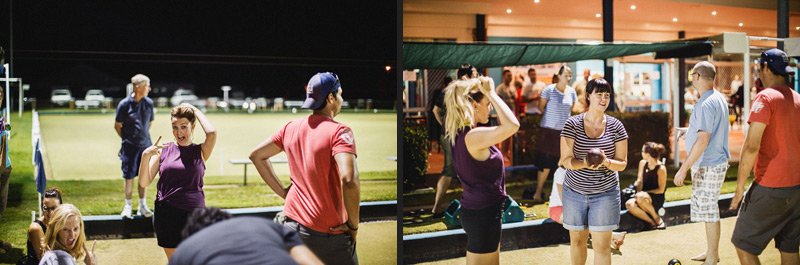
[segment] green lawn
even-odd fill
[[[118,157],[121,142],[113,128],[114,118],[113,113],[77,114],[70,112],[66,114],[40,114],[41,132],[45,148],[48,170],[48,178],[60,180],[76,180],[121,179],[120,161]],[[286,113],[267,113],[255,114],[233,113],[209,113],[208,118],[217,129],[218,137],[214,152],[206,164],[206,174],[210,176],[243,176],[243,166],[230,164],[229,159],[246,159],[255,146],[269,137],[287,122],[307,116],[308,112],[303,111],[296,114]],[[355,135],[358,157],[358,167],[361,172],[396,170],[397,163],[387,157],[397,157],[396,139],[396,113],[344,113],[337,116],[337,120],[351,127]],[[168,110],[160,108],[152,125],[151,136],[153,141],[162,136],[161,143],[173,141]],[[199,125],[194,130],[194,143],[201,143],[205,137]],[[275,164],[276,173],[280,175],[289,175],[287,164]],[[250,178],[256,176],[254,167],[249,166],[248,173]]]
[[[9,153],[12,159],[12,174],[10,178],[10,183],[8,199],[8,207],[0,218],[0,240],[12,244],[12,249],[8,253],[0,254],[0,264],[15,263],[25,250],[25,243],[27,239],[26,231],[31,221],[31,212],[37,208],[36,189],[33,179],[31,136],[31,115],[28,111],[21,119],[15,115],[12,118],[12,126],[11,137],[9,141]]]
[[[507,180],[506,185],[506,192],[519,202],[521,207],[526,214],[526,220],[532,220],[549,218],[549,209],[547,204],[543,204],[531,205],[531,201],[520,199],[525,188],[533,187],[534,181],[531,181],[529,177],[523,177],[515,176]],[[448,229],[441,220],[430,219],[430,215],[423,215],[419,217],[413,216],[404,216],[404,221],[415,221],[412,223],[403,225],[403,235],[439,231]],[[674,173],[678,170],[670,166],[668,170],[666,201],[674,201],[688,199],[691,197],[691,181],[687,181],[687,185],[680,187],[674,186],[673,181]],[[418,207],[423,208],[428,208],[433,204],[434,198],[434,194],[432,190],[403,195],[403,205],[406,209]],[[727,172],[725,181],[721,189],[722,194],[735,192],[736,184],[736,176],[738,172],[738,163],[731,163],[731,166]],[[636,180],[637,169],[630,169],[620,173],[620,182],[622,187],[626,187]],[[460,198],[463,190],[459,187],[448,191],[445,197],[445,201],[450,201]],[[550,195],[552,184],[552,178],[549,178],[545,188],[546,194]],[[752,176],[748,181],[748,185],[752,180]]]
[[[37,208],[35,184],[33,180],[33,172],[31,148],[31,113],[25,113],[22,118],[13,117],[13,129],[9,146],[13,169],[11,179],[8,207],[0,218],[0,241],[11,243],[11,249],[0,250],[0,264],[14,263],[25,250],[26,231],[31,219],[31,212]],[[383,129],[396,116],[385,114],[351,114],[350,120],[342,118],[342,122],[358,124],[356,131],[356,138],[359,144],[359,166],[362,188],[361,201],[396,200],[397,180],[396,162],[384,158],[396,153],[396,145],[392,144],[381,150],[363,142],[375,141],[379,138],[389,139],[388,133],[370,137],[365,133],[359,139],[358,128],[366,132],[375,132]],[[241,171],[223,175],[216,174],[209,164],[208,176],[204,180],[207,205],[225,208],[258,207],[281,205],[283,201],[272,192],[257,175],[251,165],[248,175],[248,186],[242,186]],[[63,178],[48,181],[48,187],[60,187],[64,192],[64,201],[78,206],[84,215],[118,214],[122,204],[122,181],[117,177],[99,177],[92,181]],[[86,156],[98,156],[99,149],[94,149],[95,143],[83,144],[73,144],[67,137],[71,133],[63,132],[64,128],[45,131],[52,137],[59,135],[64,138],[48,139],[48,148],[61,145],[80,147],[82,151],[65,153],[59,156],[73,158],[75,162],[64,164],[71,168],[80,167],[91,167],[84,172],[102,171],[117,172],[119,161],[114,157],[113,162],[115,166],[101,166],[99,161],[91,162]],[[291,114],[267,114],[251,116],[240,114],[214,114],[211,119],[217,124],[236,124],[230,120],[237,120],[244,123],[246,118],[259,117],[267,123],[277,123],[277,117],[292,118]],[[52,125],[57,124],[69,127],[67,123],[82,123],[88,120],[99,121],[110,118],[113,122],[113,115],[57,115],[44,116]],[[148,190],[148,203],[152,210],[155,196],[155,183]],[[383,166],[368,165],[371,157],[377,163],[386,163],[392,166],[384,170],[377,170]],[[282,174],[278,171],[283,183],[288,183],[288,174]],[[396,133],[391,132],[391,142],[395,142]],[[98,131],[99,127],[85,131]],[[158,118],[165,119],[166,115],[159,115]],[[232,136],[228,142],[235,142]],[[51,151],[50,158],[55,157]],[[107,130],[113,134],[113,129]]]
[[[241,177],[205,177],[204,189],[206,200],[206,205],[221,208],[236,208],[278,206],[283,205],[284,200],[279,197],[259,178],[249,180],[247,186],[243,186]],[[58,187],[64,191],[63,200],[67,203],[72,203],[79,207],[84,215],[104,215],[119,214],[122,208],[122,180],[96,180],[92,181],[76,180],[67,180],[65,181],[48,181],[48,187]],[[361,188],[361,201],[370,201],[396,200],[396,171],[389,171],[385,172],[372,172],[362,173]],[[147,189],[148,205],[152,210],[156,193],[155,183]],[[281,176],[285,186],[289,183],[288,176]],[[134,207],[138,206],[138,201],[134,200]],[[134,191],[134,199],[139,198]]]

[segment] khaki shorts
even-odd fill
[[[758,185],[754,182],[749,189],[739,209],[738,217],[731,241],[736,247],[754,255],[760,255],[770,241],[775,240],[776,248],[785,253],[797,253],[800,246],[800,186],[785,188],[771,188]]]

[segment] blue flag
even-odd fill
[[[46,182],[47,182],[45,173],[45,169],[39,145],[38,139],[36,144],[35,159],[35,165],[37,173],[35,178],[37,190],[39,193],[43,193],[46,189]]]

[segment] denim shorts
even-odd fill
[[[566,186],[563,187],[563,227],[568,230],[575,231],[580,231],[588,229],[595,232],[600,232],[611,231],[618,228],[618,224],[620,220],[620,191],[618,186],[608,191],[596,194],[587,195],[581,194],[573,190]]]

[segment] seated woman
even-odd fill
[[[626,203],[626,207],[632,215],[648,223],[655,228],[662,229],[666,228],[666,224],[657,213],[658,209],[662,208],[665,201],[666,180],[667,176],[666,167],[659,162],[665,151],[665,146],[652,142],[646,142],[642,148],[642,159],[639,163],[638,177],[635,183],[637,192],[633,198],[629,199]]]
[[[41,217],[30,224],[28,232],[27,249],[27,255],[17,264],[34,265],[39,264],[41,258],[45,251],[45,245],[44,241],[47,224],[51,218],[52,212],[62,203],[61,192],[58,188],[50,188],[44,192],[43,204],[41,210]]]
[[[62,204],[56,208],[52,214],[51,219],[47,226],[45,237],[46,250],[62,250],[68,253],[77,260],[83,260],[86,265],[96,265],[96,260],[93,251],[96,240],[89,250],[85,244],[86,237],[84,231],[85,226],[80,212],[73,204]]]

